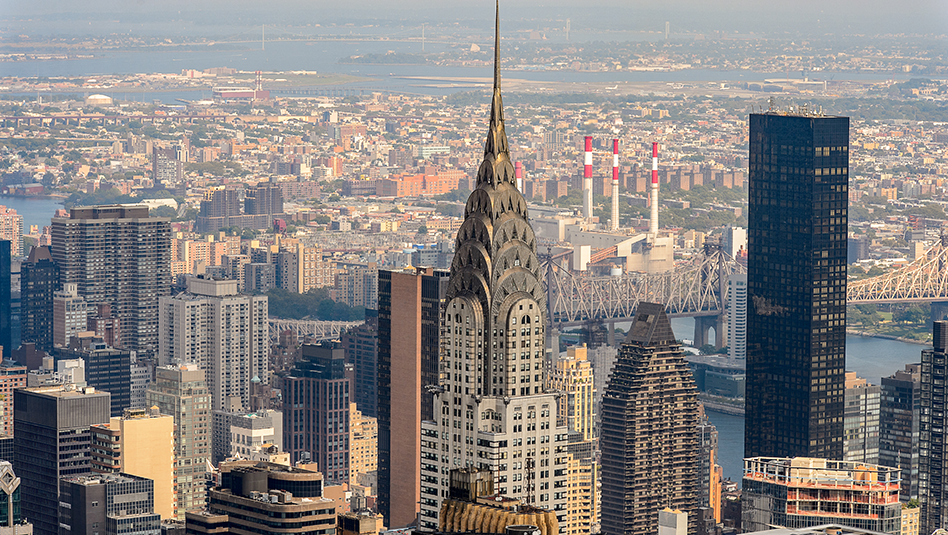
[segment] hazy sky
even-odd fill
[[[841,33],[948,33],[948,0],[791,0],[783,3],[770,0],[656,0],[647,2],[639,0],[502,0],[502,17],[515,29],[532,21],[552,21],[570,18],[574,27],[586,26],[631,30],[652,29],[668,20],[675,27],[688,31],[705,31]],[[317,0],[163,0],[157,2],[153,0],[0,0],[0,20],[53,17],[61,20],[108,19],[127,21],[154,21],[181,20],[206,22],[287,24],[301,21],[317,24],[348,22],[358,23],[375,19],[394,19],[408,23],[461,21],[471,25],[491,17],[494,3],[489,0],[359,0],[348,2]]]

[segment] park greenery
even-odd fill
[[[344,303],[333,301],[330,297],[328,288],[314,288],[305,293],[297,293],[278,288],[274,288],[266,292],[269,304],[269,314],[277,318],[346,321],[362,321],[365,317],[365,309],[361,307],[351,307]]]

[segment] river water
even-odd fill
[[[8,208],[17,210],[18,215],[23,216],[24,234],[28,232],[31,225],[35,225],[41,230],[43,226],[48,226],[56,210],[64,208],[60,199],[51,198],[17,197],[0,195],[0,204]]]
[[[856,372],[860,376],[875,384],[880,384],[880,379],[904,368],[905,364],[919,362],[921,351],[928,346],[887,339],[847,335],[847,370]],[[718,431],[718,462],[722,466],[725,477],[735,481],[740,480],[743,466],[744,417],[713,411],[706,412]],[[689,318],[672,319],[673,328],[678,338],[694,338],[694,322]]]

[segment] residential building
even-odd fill
[[[327,482],[341,484],[349,481],[349,446],[351,389],[350,380],[346,373],[343,349],[336,343],[306,344],[302,345],[302,358],[282,381],[284,450],[290,454],[291,462],[299,462],[309,456],[318,466]]]
[[[65,347],[69,345],[71,339],[86,331],[88,314],[86,300],[79,296],[76,284],[65,284],[62,290],[53,293],[53,347]]]
[[[868,463],[799,457],[795,458],[754,457],[745,459],[741,498],[742,510],[742,528],[746,533],[765,530],[772,526],[781,526],[792,529],[828,524],[837,524],[894,535],[900,535],[902,506],[899,500],[900,470]]]
[[[100,303],[94,307],[90,307],[87,312],[87,330],[103,340],[109,347],[117,348],[121,348],[121,321],[111,313],[111,305]]]
[[[702,405],[699,418],[698,433],[700,451],[698,461],[698,498],[699,506],[712,509],[712,514],[717,523],[721,521],[721,510],[720,506],[721,486],[718,476],[719,467],[717,466],[718,452],[718,432],[716,427],[706,415]]]
[[[750,115],[749,163],[747,364],[745,456],[841,458],[843,453],[848,207],[849,118],[770,112]]]
[[[128,474],[119,473],[115,474],[98,474],[63,477],[59,502],[59,524],[62,533],[81,535],[103,534],[108,535],[152,535],[160,533],[161,517],[154,510],[155,489],[152,480]]]
[[[421,463],[421,421],[433,419],[433,396],[424,386],[439,384],[439,340],[441,329],[441,313],[448,282],[448,272],[424,269],[400,272],[379,271],[378,370],[379,510],[388,526],[405,526],[415,521],[420,499]]]
[[[556,361],[550,383],[550,388],[564,393],[557,403],[557,420],[560,425],[566,425],[569,430],[579,432],[583,440],[594,441],[594,422],[595,418],[593,406],[594,389],[593,372],[591,364],[587,357],[587,349],[585,345],[579,347],[569,347],[565,358],[561,358]]]
[[[944,409],[948,400],[943,387],[948,379],[948,321],[941,320],[933,322],[933,348],[921,351],[919,430],[919,500],[921,504],[920,533],[930,533],[948,524],[948,461],[942,453],[948,448],[948,430],[944,429],[948,421]]]
[[[903,504],[901,518],[901,535],[919,535],[919,522],[921,509],[914,503],[912,504]]]
[[[334,263],[323,258],[322,249],[318,247],[308,247],[299,242],[294,244],[289,244],[277,254],[275,260],[277,275],[277,285],[281,288],[290,292],[299,293],[304,293],[314,288],[321,288],[333,285]]]
[[[140,356],[154,355],[158,349],[158,298],[169,294],[171,285],[171,231],[169,219],[149,216],[147,207],[138,205],[113,205],[71,208],[70,217],[56,217],[52,219],[52,243],[50,249],[53,261],[59,266],[62,284],[76,284],[78,294],[91,304],[108,303],[121,324],[121,348],[138,352]]]
[[[21,497],[22,515],[32,521],[36,535],[56,535],[60,532],[58,516],[61,478],[90,472],[91,425],[109,422],[110,395],[91,388],[78,389],[73,385],[61,385],[14,390],[14,468],[21,481]]]
[[[154,374],[154,361],[150,360],[142,359],[132,363],[130,367],[130,393],[129,408],[135,410],[141,410],[146,408],[146,392],[152,381],[152,377]]]
[[[235,280],[192,277],[187,280],[187,291],[174,296],[161,297],[158,301],[160,331],[158,360],[161,365],[188,363],[197,363],[204,371],[214,410],[229,408],[231,398],[239,399],[242,407],[249,408],[251,381],[255,376],[265,383],[269,381],[269,340],[268,301],[266,296],[239,294]]]
[[[14,390],[27,386],[27,367],[13,360],[5,359],[0,364],[0,434],[7,436],[12,436],[14,432]],[[2,459],[12,461],[12,457],[0,457]]]
[[[877,464],[879,460],[880,396],[881,388],[877,385],[870,384],[864,379],[857,377],[855,372],[847,372],[845,385],[844,440],[844,453],[843,460]]]
[[[11,255],[17,257],[23,255],[23,240],[22,236],[23,226],[23,216],[17,214],[17,210],[0,205],[0,240],[5,240],[11,242]]]
[[[904,502],[919,498],[919,447],[921,391],[921,364],[907,364],[905,368],[888,377],[882,377],[881,384],[879,455],[879,463],[885,466],[896,466],[902,468],[902,477],[900,499]]]
[[[377,419],[363,414],[357,407],[357,403],[350,403],[349,430],[349,462],[350,484],[358,484],[358,474],[367,474],[378,470],[378,430]]]
[[[696,528],[700,477],[698,473],[700,449],[698,432],[699,414],[697,392],[691,372],[662,304],[640,303],[628,334],[621,348],[602,401],[600,437],[602,481],[602,531],[603,535],[650,534],[655,532],[660,511],[668,507],[688,514],[689,533]]]
[[[344,303],[352,307],[361,307],[374,310],[378,308],[379,297],[378,293],[379,279],[379,271],[374,263],[366,266],[350,265],[336,273],[332,295],[333,300]]]
[[[235,461],[222,464],[220,468],[220,482],[210,489],[207,509],[199,512],[188,512],[186,519],[188,534],[243,534],[247,533],[326,534],[334,533],[336,522],[336,514],[333,501],[323,497],[323,479],[320,473],[300,467],[291,467],[273,463],[254,461]]]
[[[724,250],[731,258],[737,258],[741,250],[747,250],[748,238],[747,228],[729,226],[724,229],[724,237],[723,244]]]
[[[185,512],[205,508],[205,482],[206,462],[211,454],[209,436],[211,401],[205,380],[205,372],[195,364],[183,364],[176,366],[163,366],[156,368],[156,380],[146,392],[146,402],[149,407],[157,406],[161,414],[173,415],[176,430],[175,441],[175,492],[177,499],[177,515],[179,520],[183,518]]]
[[[727,335],[728,355],[734,359],[746,359],[747,339],[747,273],[729,275],[727,286]]]
[[[174,485],[175,461],[175,437],[174,416],[162,415],[156,407],[146,410],[126,410],[121,417],[111,417],[109,423],[91,426],[92,439],[91,458],[92,471],[105,474],[122,473],[152,480],[154,491],[153,510],[164,520],[176,519],[176,497]]]
[[[34,343],[38,349],[47,350],[52,347],[53,313],[53,294],[59,287],[59,268],[52,260],[49,247],[33,246],[27,260],[21,264],[20,271],[21,306],[21,343]]]

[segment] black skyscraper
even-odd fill
[[[933,349],[922,351],[920,383],[919,460],[919,476],[918,489],[922,510],[919,525],[919,533],[931,533],[937,529],[945,527],[948,520],[948,462],[946,462],[946,444],[948,440],[946,409],[945,381],[948,380],[948,321],[935,321],[933,327]]]
[[[12,302],[11,260],[11,242],[7,240],[0,240],[0,346],[2,346],[2,359],[12,358],[12,351],[17,348],[12,347],[13,343]]]
[[[59,271],[57,266],[52,260],[49,248],[34,246],[30,251],[28,259],[21,266],[21,343],[35,343],[38,349],[47,350],[52,346],[52,335],[53,293],[59,289]]]
[[[849,118],[779,113],[751,114],[750,118],[749,167],[747,365],[745,457],[766,456],[784,457],[805,456],[842,459],[843,447],[848,181]]]

